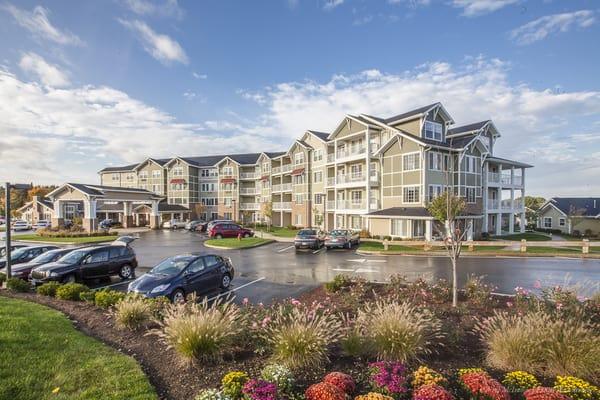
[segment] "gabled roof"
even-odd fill
[[[492,121],[490,120],[484,120],[486,121],[481,121],[465,125],[454,127],[450,129],[448,129],[448,135],[462,134],[463,133],[477,132],[490,122]]]
[[[329,141],[328,140],[329,133],[311,130],[308,130],[306,131],[312,134],[321,140],[325,142]]]
[[[533,166],[528,164],[517,161],[507,159],[494,156],[491,156],[486,158],[486,160],[494,162],[503,163],[516,166],[516,167],[525,168],[532,168]]]
[[[135,167],[139,165],[139,163],[135,163],[137,164],[132,164],[123,166],[107,167],[106,167],[99,171],[100,173],[105,172],[122,172],[133,171]]]
[[[416,118],[428,113],[433,110],[437,108],[445,114],[448,121],[453,122],[451,115],[446,111],[441,102],[438,102],[431,104],[400,114],[394,116],[383,120],[384,123],[389,125],[405,120]],[[380,118],[377,119],[381,120]]]
[[[136,167],[134,167],[134,170],[136,170],[142,166],[145,163],[149,161],[154,163],[160,166],[164,166],[166,163],[170,161],[170,159],[158,159],[150,158],[151,157],[148,158],[136,165]]]
[[[49,199],[43,198],[39,198],[38,197],[37,202],[43,206],[51,210],[53,210],[53,201],[52,203]],[[20,211],[33,205],[34,201],[33,200],[24,204],[24,205],[17,209],[17,211]]]
[[[540,210],[547,205],[551,204],[565,214],[569,216],[596,217],[600,217],[600,197],[585,197],[581,198],[577,197],[553,197],[546,202],[545,205],[540,208]]]
[[[161,196],[157,196],[153,193],[145,189],[131,188],[109,186],[74,183],[70,182],[64,184],[47,194],[47,197],[51,198],[56,193],[62,190],[66,187],[69,187],[73,189],[81,192],[89,196],[100,197],[104,197],[106,191],[119,192],[132,192],[148,194],[154,197],[163,197]]]

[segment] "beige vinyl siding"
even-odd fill
[[[565,215],[561,213],[555,208],[551,206],[547,206],[544,211],[540,213],[539,219],[539,223],[540,223],[539,227],[543,229],[555,229],[560,230],[564,233],[568,233],[568,219]],[[551,226],[547,227],[544,222],[546,218],[551,218]],[[560,227],[560,221],[561,217],[565,219],[565,225]]]
[[[403,122],[392,126],[394,127],[394,128],[402,130],[415,136],[420,137],[421,135],[421,119],[417,118],[412,120]]]
[[[338,139],[352,135],[357,133],[366,131],[367,125],[364,124],[349,118],[344,119],[346,122],[339,132],[335,135],[335,139]]]
[[[385,208],[405,206],[421,206],[424,204],[420,201],[415,203],[404,203],[403,198],[404,187],[411,186],[419,186],[419,198],[423,197],[422,169],[408,171],[404,172],[403,158],[405,154],[412,153],[419,154],[419,165],[421,168],[423,162],[422,157],[421,146],[411,140],[401,137],[400,142],[394,142],[384,153],[382,159],[382,203],[381,208]]]

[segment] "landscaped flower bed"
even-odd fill
[[[181,306],[109,293],[91,296],[84,288],[40,290],[48,296],[25,295],[36,301],[48,303],[71,314],[91,335],[101,331],[100,338],[137,355],[155,384],[163,385],[170,398],[213,400],[274,400],[278,399],[341,400],[356,397],[360,400],[441,399],[505,400],[510,399],[552,399],[595,400],[600,394],[596,386],[600,377],[599,299],[582,299],[563,287],[543,290],[537,296],[518,288],[516,297],[509,300],[491,295],[492,286],[477,279],[471,280],[457,308],[451,308],[449,285],[445,282],[409,282],[397,276],[384,285],[340,277],[335,283],[308,293],[301,299],[290,299],[271,305],[225,302],[208,303],[193,300]],[[77,294],[86,302],[55,300],[51,295],[65,292]],[[84,327],[94,314],[100,321]]]

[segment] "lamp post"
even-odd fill
[[[6,247],[5,256],[6,261],[5,265],[6,271],[6,276],[7,282],[11,277],[11,223],[10,200],[10,189],[11,187],[9,182],[6,182],[5,187],[5,227],[6,225],[5,234],[5,243]]]

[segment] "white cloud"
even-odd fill
[[[35,75],[44,85],[55,87],[64,87],[69,85],[69,80],[66,73],[61,70],[58,66],[48,63],[40,56],[32,52],[23,54],[19,63],[20,68],[24,71]]]
[[[118,19],[121,24],[135,33],[141,42],[145,50],[153,57],[164,64],[169,64],[173,62],[179,62],[184,64],[188,64],[188,58],[185,52],[178,42],[166,35],[157,33],[153,30],[145,23],[139,20],[128,20]]]
[[[343,4],[344,2],[344,0],[324,0],[324,3],[323,8],[326,10],[331,10]]]
[[[581,10],[573,12],[565,13],[544,16],[519,27],[510,32],[510,37],[522,45],[530,44],[544,39],[552,34],[562,33],[567,32],[574,27],[581,28],[588,28],[596,22],[595,12],[590,10]]]
[[[457,8],[462,8],[463,10],[462,16],[473,17],[491,13],[512,4],[518,3],[521,0],[452,0],[452,5]]]
[[[203,80],[208,78],[207,74],[200,74],[196,72],[193,72],[192,75],[195,79],[201,79]]]
[[[78,37],[70,32],[61,30],[52,25],[48,18],[50,12],[42,6],[37,6],[31,11],[19,8],[7,2],[6,4],[0,5],[0,9],[7,11],[19,25],[31,32],[37,39],[48,40],[63,45],[83,45],[83,41]]]
[[[123,3],[133,12],[140,15],[152,15],[164,17],[173,17],[179,19],[183,17],[184,13],[182,9],[180,8],[177,0],[154,1],[144,0],[123,0]]]
[[[426,6],[430,4],[431,4],[431,0],[388,0],[388,3],[393,4],[405,4],[411,7],[412,8],[416,8],[419,6]]]

